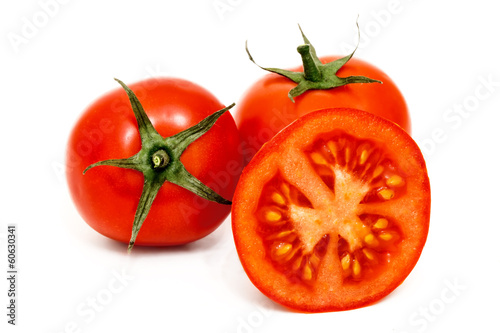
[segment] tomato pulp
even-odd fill
[[[429,227],[430,209],[430,187],[424,160],[418,146],[404,130],[390,121],[366,112],[352,109],[327,109],[309,113],[291,124],[264,145],[244,170],[237,187],[233,201],[232,220],[234,239],[240,260],[248,276],[255,286],[271,299],[290,308],[307,312],[338,311],[369,305],[387,295],[403,282],[416,264],[425,243]]]

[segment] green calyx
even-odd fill
[[[298,84],[294,88],[289,91],[288,96],[292,102],[295,102],[294,98],[309,90],[322,89],[330,89],[354,83],[382,83],[381,81],[362,76],[358,76],[340,77],[336,75],[339,69],[347,63],[351,59],[358,47],[360,34],[359,30],[359,26],[356,22],[358,29],[358,44],[352,53],[349,55],[331,62],[324,64],[320,61],[313,46],[304,34],[299,25],[299,27],[305,44],[299,46],[296,51],[301,55],[304,71],[302,72],[297,72],[276,68],[266,68],[259,65],[255,62],[248,49],[247,43],[245,46],[246,51],[251,61],[259,67],[267,71],[281,75]]]
[[[188,146],[208,131],[223,114],[234,106],[233,104],[214,113],[192,127],[164,139],[155,129],[135,94],[122,81],[115,79],[126,91],[136,118],[142,146],[138,153],[126,159],[113,159],[101,161],[90,165],[84,170],[83,174],[95,167],[105,165],[137,170],[144,174],[144,183],[141,195],[134,219],[131,238],[128,247],[129,253],[133,247],[141,227],[146,218],[154,200],[162,185],[167,181],[182,187],[205,199],[230,206],[231,201],[225,199],[188,172],[180,160],[181,155]]]

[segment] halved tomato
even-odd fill
[[[312,112],[298,119],[279,133],[262,148],[243,171],[233,199],[232,224],[234,239],[241,263],[253,284],[271,299],[290,308],[307,312],[317,312],[346,310],[369,305],[387,295],[403,282],[417,262],[427,238],[430,214],[430,187],[424,159],[417,145],[407,133],[394,123],[369,113],[352,109],[329,109]]]

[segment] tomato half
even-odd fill
[[[82,174],[92,164],[104,160],[129,158],[141,150],[141,139],[138,129],[138,124],[126,92],[121,87],[99,98],[84,111],[70,134],[67,151],[67,179],[71,196],[81,216],[93,229],[110,238],[126,243],[130,241],[134,218],[145,182],[145,177],[138,171],[106,165],[93,168]],[[160,188],[134,244],[140,245],[157,246],[182,244],[202,238],[216,229],[230,213],[230,206],[204,199],[184,188],[167,181]],[[195,125],[224,106],[207,90],[189,81],[173,78],[153,78],[130,85],[130,89],[136,94],[154,128],[163,137],[171,137]],[[242,157],[238,150],[240,142],[239,135],[232,116],[226,111],[208,131],[187,147],[179,159],[189,173],[223,197],[231,199],[242,168]]]
[[[390,121],[363,111],[348,109],[327,109],[309,113],[291,124],[263,146],[244,170],[234,196],[232,212],[232,225],[235,243],[241,263],[253,284],[271,299],[290,308],[307,312],[317,312],[345,310],[369,305],[387,295],[403,282],[417,262],[427,238],[430,214],[430,187],[424,160],[418,146],[404,130]]]

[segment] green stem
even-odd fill
[[[168,154],[165,150],[161,149],[157,151],[152,155],[153,168],[156,169],[160,169],[166,167],[169,163],[170,162],[170,158]]]
[[[304,72],[304,76],[306,80],[314,82],[318,82],[322,80],[322,74],[314,59],[310,45],[305,44],[298,46],[297,50],[301,56],[303,64]]]

